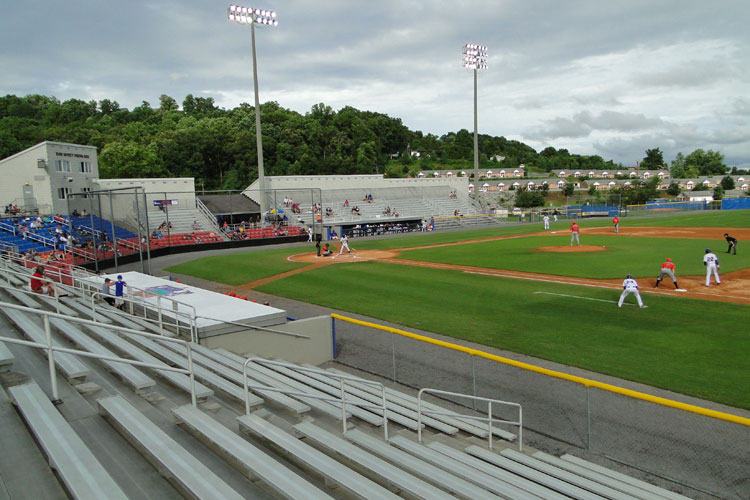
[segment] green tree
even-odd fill
[[[575,185],[572,181],[567,181],[563,189],[563,194],[567,197],[572,196],[574,193],[575,189]]]
[[[528,208],[540,206],[544,206],[544,198],[541,192],[535,191],[529,191],[524,187],[520,187],[516,195],[515,202],[515,206],[523,208]]]
[[[681,193],[681,189],[679,185],[675,180],[671,181],[666,191],[668,195],[677,196]]]
[[[731,190],[735,188],[735,182],[734,180],[731,176],[727,175],[726,176],[722,178],[720,184],[724,191]]]
[[[159,111],[163,112],[174,111],[178,110],[178,104],[176,100],[168,95],[162,94],[159,99],[160,101],[160,106]]]
[[[640,163],[640,167],[644,169],[651,170],[661,169],[665,164],[662,151],[658,148],[648,149],[645,151],[646,155]]]
[[[701,149],[697,149],[685,158],[685,165],[687,169],[695,168],[700,176],[721,175],[726,173],[728,168],[724,163],[724,158],[722,154],[711,150],[705,151]]]
[[[716,200],[721,200],[724,196],[724,190],[721,185],[718,185],[713,188],[713,199]]]
[[[678,152],[674,159],[671,163],[670,172],[671,177],[678,179],[682,178],[686,178],[685,157],[681,152]]]

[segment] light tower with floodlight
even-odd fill
[[[477,76],[478,70],[482,70],[487,69],[487,47],[481,45],[466,43],[463,49],[463,67],[473,70],[474,78],[474,186],[475,184],[474,192],[475,196],[479,186],[478,149],[478,133],[477,104]]]
[[[228,9],[228,20],[242,24],[249,24],[251,27],[251,38],[253,69],[254,95],[255,103],[256,138],[258,166],[259,202],[260,208],[261,224],[265,213],[267,205],[265,197],[265,182],[263,158],[261,126],[260,110],[258,86],[257,67],[255,40],[255,25],[277,26],[276,12],[272,11],[241,6],[231,5]]]

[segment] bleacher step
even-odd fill
[[[9,391],[13,400],[47,457],[50,465],[55,470],[68,491],[74,498],[99,499],[103,498],[127,500],[127,497],[106,470],[59,412],[39,386],[33,383],[12,387]]]
[[[147,418],[121,396],[113,396],[97,400],[101,413],[137,448],[148,458],[161,474],[174,483],[177,488],[198,499],[213,499],[220,498],[229,500],[234,499],[239,500],[244,498],[228,485],[212,471]]]
[[[258,478],[270,488],[274,490],[285,498],[296,500],[333,500],[330,496],[321,491],[295,472],[276,461],[265,452],[246,440],[242,439],[235,433],[201,411],[190,405],[185,405],[171,410],[179,423],[186,427],[193,435],[197,435],[201,440],[208,443],[223,456],[230,458],[230,462],[236,465],[252,478]]]

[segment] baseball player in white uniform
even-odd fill
[[[637,300],[638,305],[640,308],[644,308],[648,307],[644,305],[638,290],[638,284],[629,273],[626,278],[623,282],[623,292],[622,292],[618,302],[618,308],[621,308],[624,301],[627,296],[631,294],[634,294]]]
[[[347,252],[351,254],[351,251],[348,244],[348,236],[344,233],[342,231],[342,234],[339,241],[340,241],[340,250],[339,254],[340,256],[343,252],[346,247]]]
[[[703,260],[704,266],[706,266],[706,281],[705,285],[706,287],[710,286],[711,275],[715,276],[716,283],[718,286],[721,282],[718,271],[720,268],[718,259],[715,254],[712,253],[710,249],[706,248]]]
[[[546,213],[543,217],[544,227],[545,230],[549,230],[550,224],[550,219],[548,215]]]

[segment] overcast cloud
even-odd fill
[[[629,166],[644,157],[646,149],[660,147],[668,161],[699,148],[722,151],[728,164],[750,169],[750,8],[745,0],[574,1],[504,0],[449,2],[443,1],[267,0],[253,7],[277,10],[279,27],[256,29],[260,98],[303,113],[321,101],[337,110],[347,105],[400,118],[408,128],[438,135],[463,128],[473,130],[473,73],[461,67],[461,48],[467,41],[489,46],[489,69],[479,73],[479,132],[521,140],[539,150],[551,146],[582,154],[595,154]],[[67,1],[7,1],[0,22],[0,94],[40,94],[88,100],[112,99],[131,109],[145,101],[158,108],[160,94],[168,94],[181,103],[186,95],[213,97],[222,108],[253,101],[250,28],[226,20],[227,2],[212,0],[152,1],[71,0]]]

